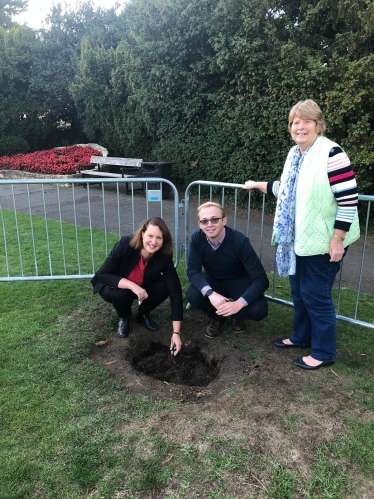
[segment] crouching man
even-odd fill
[[[202,311],[210,319],[205,331],[205,336],[209,338],[215,338],[221,333],[230,316],[232,317],[231,330],[235,333],[242,333],[245,329],[245,320],[259,321],[265,318],[268,312],[267,302],[264,293],[269,286],[269,281],[263,267],[248,238],[238,231],[227,226],[227,220],[224,210],[220,204],[213,202],[208,202],[201,205],[198,209],[198,218],[199,228],[192,232],[187,265],[187,274],[191,284],[187,292],[187,299],[193,307]]]

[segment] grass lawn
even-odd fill
[[[214,404],[167,402],[133,394],[89,358],[92,345],[114,329],[116,322],[110,307],[92,295],[92,288],[87,280],[71,281],[25,282],[0,283],[0,384],[1,427],[0,432],[0,499],[53,498],[63,499],[192,498],[353,499],[374,497],[374,406],[373,331],[339,322],[339,360],[331,369],[301,374],[295,367],[288,370],[289,381],[299,386],[297,392],[290,391],[281,383],[277,386],[277,365],[269,365],[274,385],[267,384],[270,378],[243,377]],[[273,330],[292,325],[292,309],[271,303],[269,317],[261,323],[251,325],[251,335],[271,336],[264,329]],[[259,363],[266,355],[265,348],[257,348],[249,353]],[[321,410],[328,387],[329,415]],[[183,260],[178,270],[186,288],[185,266]],[[197,311],[188,311],[188,320],[200,320]],[[374,317],[372,301],[368,300],[368,315]],[[355,298],[347,294],[347,303]]]

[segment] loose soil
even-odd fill
[[[201,323],[202,317],[199,316],[197,328],[194,319],[183,320],[182,338],[183,342],[182,350],[175,356],[171,355],[170,346],[170,324],[159,324],[160,330],[156,333],[148,331],[144,326],[131,321],[131,331],[129,337],[125,339],[118,338],[115,330],[105,339],[97,343],[93,348],[91,358],[109,372],[113,378],[119,380],[133,393],[150,396],[159,400],[172,400],[180,402],[205,400],[214,398],[229,387],[235,385],[241,376],[250,374],[253,369],[257,369],[259,365],[248,362],[241,347],[236,344],[237,338],[228,325],[219,339],[207,339],[204,335],[204,328]],[[244,333],[243,341],[248,340]]]
[[[219,368],[215,360],[209,361],[202,353],[198,345],[194,345],[190,343],[182,350],[178,356],[174,356],[173,350],[169,350],[167,346],[156,342],[152,342],[147,350],[132,359],[132,365],[136,370],[156,379],[160,380],[166,383],[172,383],[180,385],[197,386],[206,386],[216,378],[219,372]]]

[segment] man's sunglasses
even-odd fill
[[[199,220],[200,224],[205,225],[203,226],[208,225],[209,222],[214,225],[215,225],[223,218],[221,217],[216,217],[209,219],[205,219]]]

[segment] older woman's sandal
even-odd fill
[[[324,361],[321,363],[315,366],[312,366],[306,363],[305,362],[302,357],[295,359],[294,363],[297,367],[308,370],[315,370],[324,367],[334,364],[334,361]]]
[[[282,339],[280,338],[277,339],[273,341],[273,342],[276,347],[281,348],[292,348],[294,347],[299,348],[303,348],[297,345],[292,344],[288,344],[284,343]]]

